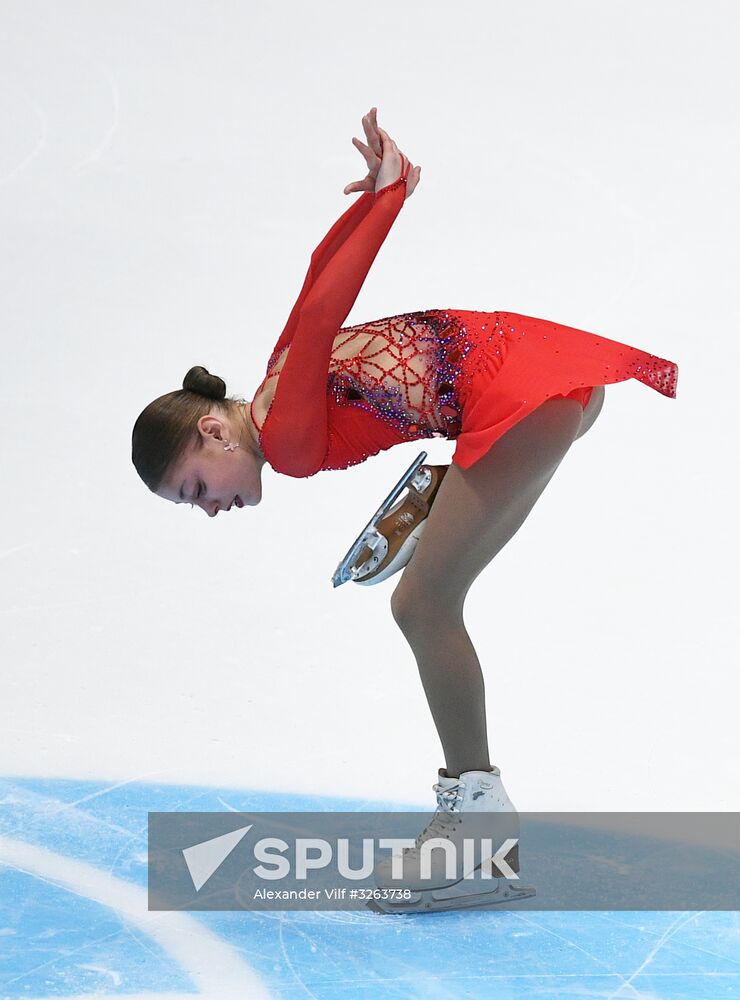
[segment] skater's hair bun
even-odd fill
[[[162,484],[187,448],[192,447],[203,448],[203,438],[197,427],[200,417],[215,411],[232,415],[238,420],[243,420],[238,399],[226,398],[226,385],[223,379],[210,373],[202,366],[193,366],[183,378],[182,388],[158,397],[145,408],[136,420],[132,434],[132,460],[139,475],[152,492],[158,492]]]
[[[183,389],[190,391],[214,400],[223,400],[226,395],[226,384],[221,378],[208,372],[203,366],[194,366],[188,371],[183,380]]]

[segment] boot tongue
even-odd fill
[[[438,784],[445,788],[451,787],[458,782],[461,778],[453,778],[447,775],[446,769],[442,768],[438,768]]]

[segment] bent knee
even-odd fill
[[[432,586],[422,587],[416,584],[404,582],[403,576],[392,594],[390,602],[393,618],[403,633],[409,636],[437,631],[441,628],[449,628],[461,622],[463,598],[444,595]]]
[[[401,630],[405,631],[411,626],[414,616],[419,614],[420,604],[419,600],[415,598],[412,589],[399,583],[392,593],[390,601],[391,611],[394,620]]]

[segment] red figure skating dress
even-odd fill
[[[368,271],[403,204],[409,165],[405,160],[405,174],[376,193],[364,192],[336,222],[313,253],[303,288],[269,360],[266,375],[254,396],[277,379],[274,394],[261,427],[252,411],[265,460],[277,471],[297,478],[348,467],[399,443],[439,436],[457,441],[452,461],[466,470],[482,456],[501,435],[550,397],[577,398],[585,408],[595,387],[634,378],[667,396],[676,398],[677,364],[625,344],[572,327],[516,313],[437,309],[406,313],[351,327],[341,327],[353,305]]]

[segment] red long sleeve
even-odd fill
[[[312,254],[308,270],[300,293],[292,309],[286,324],[273,350],[273,358],[292,341],[303,304],[314,282],[322,272],[327,263],[372,208],[376,195],[372,192],[364,192],[360,198],[356,199],[338,220],[334,224]]]
[[[350,311],[374,260],[404,202],[406,194],[406,177],[403,173],[399,178],[376,193],[365,192],[334,225],[314,252],[302,290],[273,353],[272,358],[289,343],[290,349],[279,376],[276,391],[262,431],[262,443],[271,465],[286,474],[298,477],[308,476],[319,470],[329,447],[327,427],[327,376],[334,339]]]

